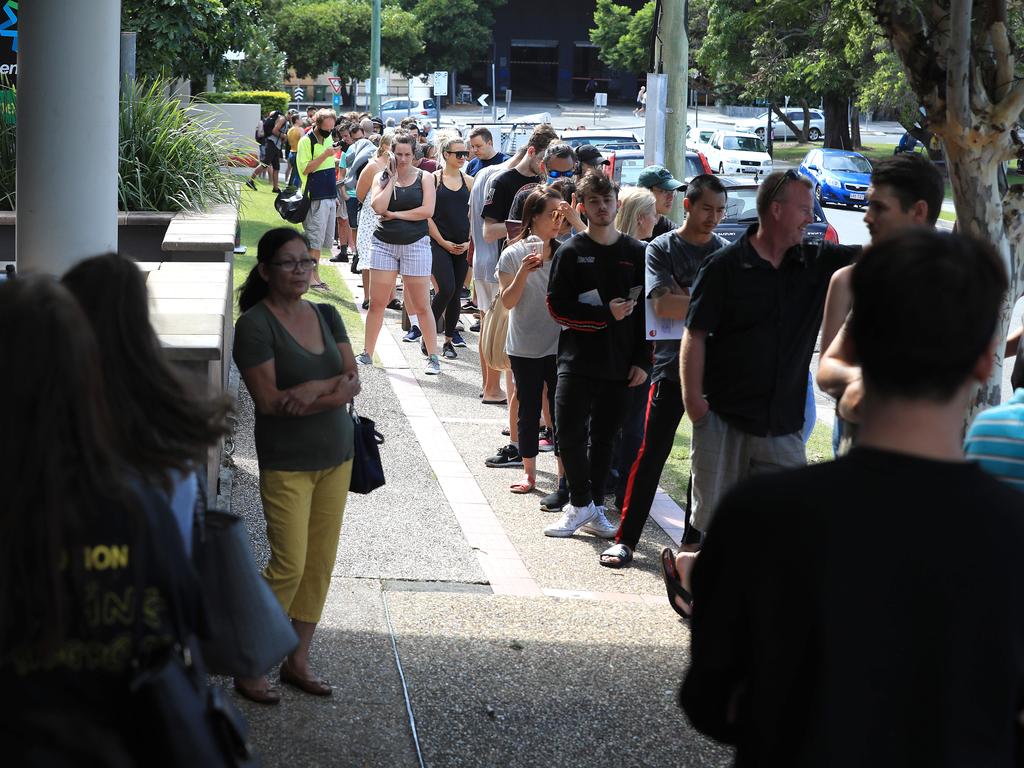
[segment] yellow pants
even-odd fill
[[[351,478],[352,464],[351,460],[335,467],[318,471],[288,471],[260,470],[260,488],[272,557],[262,573],[286,613],[295,620],[312,623],[319,622],[329,587],[337,551],[346,500]]]

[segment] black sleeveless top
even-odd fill
[[[395,219],[386,220],[381,217],[374,232],[374,236],[382,242],[397,245],[408,245],[428,236],[427,220],[411,221]],[[422,171],[417,171],[416,179],[411,185],[404,187],[395,185],[388,207],[389,211],[406,211],[415,209],[423,205]]]
[[[439,232],[444,239],[457,244],[468,242],[470,226],[468,215],[470,192],[464,176],[460,171],[461,188],[454,191],[447,187],[442,179],[438,182],[433,220]],[[437,246],[436,242],[431,244]]]

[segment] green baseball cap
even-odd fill
[[[668,169],[660,165],[652,165],[643,169],[638,176],[637,183],[638,186],[650,189],[656,187],[666,190],[674,191],[686,185],[674,178]]]

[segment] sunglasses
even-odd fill
[[[459,151],[447,151],[446,154],[453,155],[459,159],[466,159],[470,156],[470,152],[467,150],[461,150]]]
[[[780,191],[787,181],[794,181],[799,179],[799,177],[795,170],[789,169],[782,175],[772,191],[768,199],[769,203],[773,202]]]
[[[571,170],[564,171],[550,170],[547,171],[547,175],[549,179],[568,178],[572,177],[575,173],[575,169]]]

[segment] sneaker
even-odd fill
[[[523,466],[523,461],[521,456],[517,447],[510,444],[499,448],[497,454],[485,460],[485,465],[492,468],[511,467]]]
[[[420,339],[422,335],[421,331],[416,325],[412,325],[409,330],[405,335],[401,341],[406,342],[412,343]]]
[[[460,292],[460,298],[468,301],[471,297],[471,293],[469,288],[463,287]]]
[[[477,321],[472,324],[469,329],[472,332],[479,333],[480,331],[480,323],[478,319]]]
[[[605,515],[606,509],[604,506],[592,506],[594,514],[591,519],[580,527],[583,531],[605,539],[609,539],[614,537],[618,530],[618,525],[610,522]]]
[[[353,274],[361,274],[361,270],[359,268],[359,263],[360,257],[357,251],[352,256],[350,267],[350,272]]]
[[[544,452],[549,452],[554,450],[555,446],[553,436],[550,429],[545,428],[540,432],[539,439],[539,451]]]
[[[402,304],[399,299],[395,298],[390,301],[386,306],[387,309],[398,311],[402,311]]]
[[[373,361],[371,357],[365,350],[356,357],[357,364],[366,365],[372,365]]]
[[[458,321],[455,326],[455,330],[460,332],[465,330],[465,328],[464,324],[460,321]]]
[[[369,300],[365,299],[361,304],[362,309],[364,310],[368,310],[369,308]]]
[[[439,375],[441,372],[440,362],[438,356],[435,354],[429,357],[425,368],[424,373],[428,375]]]
[[[462,305],[461,310],[463,312],[475,312],[478,308],[474,301],[468,300]]]
[[[257,188],[253,180],[250,177],[245,183],[246,186],[253,190],[256,190]]]
[[[453,360],[457,358],[458,356],[454,349],[452,342],[445,342],[442,349],[442,356],[446,359]]]
[[[335,263],[347,263],[349,260],[349,258],[346,250],[341,250],[337,255],[330,258],[329,261]]]
[[[451,338],[451,345],[455,347],[466,348],[467,344],[461,334],[456,330],[453,334]]]
[[[427,357],[429,356],[427,350],[424,339],[420,339],[420,351],[423,356]]]
[[[554,492],[543,498],[540,503],[540,507],[542,511],[551,512],[560,512],[569,501],[569,490],[565,487],[560,487]]]
[[[567,506],[559,520],[544,529],[544,536],[566,538],[574,535],[577,531],[590,523],[598,510],[591,504],[584,507],[578,507],[571,505]]]
[[[273,187],[272,190],[272,192],[276,194],[280,194],[281,193],[281,189],[278,187]]]

